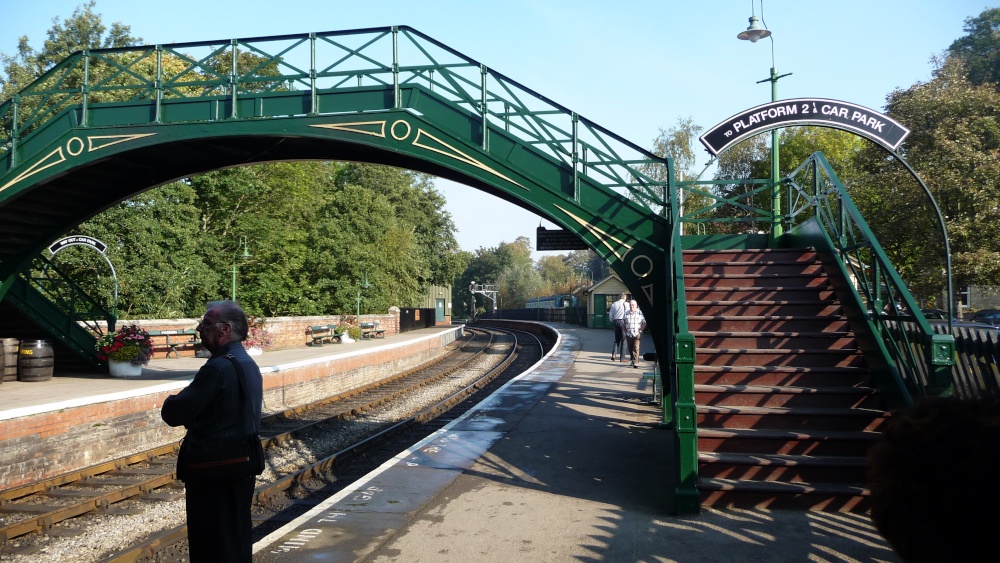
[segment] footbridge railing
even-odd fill
[[[883,367],[893,379],[882,382],[895,388],[882,388],[892,398],[908,403],[915,398],[952,393],[952,369],[955,353],[955,344],[953,335],[936,333],[922,314],[918,305],[823,154],[815,153],[784,179],[789,199],[786,220],[791,232],[815,242],[820,242],[838,258],[837,264],[841,269],[862,316],[855,321],[865,323],[877,338],[877,349],[888,362]]]
[[[7,296],[11,304],[62,342],[78,356],[92,364],[97,362],[94,346],[98,336],[115,329],[116,317],[87,294],[54,264],[44,257],[39,257],[34,260],[30,270],[15,277]]]
[[[397,26],[344,31],[81,51],[71,55],[0,106],[0,166],[14,167],[21,157],[18,150],[29,135],[44,135],[47,125],[57,120],[81,127],[304,116],[404,108],[404,89],[417,85],[480,118],[482,149],[489,148],[491,127],[517,137],[573,171],[578,183],[582,174],[656,212],[663,210],[666,161],[494,70],[407,26]],[[113,123],[99,122],[93,109],[103,104],[119,105]],[[195,101],[213,100],[210,112]],[[344,93],[356,95],[347,107]]]

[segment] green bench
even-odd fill
[[[386,332],[385,329],[381,329],[379,321],[373,322],[366,322],[359,324],[362,332],[362,338],[371,338],[384,337]]]
[[[662,398],[662,382],[660,370],[658,365],[656,352],[642,354],[644,360],[653,362],[653,372],[642,372],[641,380],[650,381],[652,385],[650,402],[658,404]]]
[[[329,324],[325,325],[314,325],[310,327],[311,345],[314,346],[321,346],[326,342],[332,343],[341,341],[341,336],[346,333],[337,331],[337,325],[333,324]]]
[[[185,347],[190,346],[199,347],[201,343],[199,334],[196,329],[178,329],[176,330],[152,330],[148,331],[150,337],[165,337],[165,342],[158,347],[166,347],[166,358],[173,354],[175,358],[179,358],[179,347]],[[154,350],[157,346],[154,341]],[[188,337],[185,341],[184,337]]]

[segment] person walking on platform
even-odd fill
[[[258,434],[262,407],[262,377],[258,366],[241,345],[248,332],[247,317],[239,305],[231,300],[208,303],[207,311],[197,326],[203,346],[212,354],[189,385],[164,401],[160,416],[170,426],[185,426],[187,431],[178,456],[178,477],[186,485],[186,509],[190,558],[191,562],[248,562],[252,561],[251,507],[256,477],[264,467]],[[228,465],[227,475],[204,475],[204,471],[216,471]],[[226,452],[225,459],[206,461],[220,452]]]
[[[623,327],[624,333],[630,356],[632,368],[636,368],[640,350],[640,341],[642,332],[646,327],[646,322],[643,315],[639,309],[635,300],[631,300],[629,304],[629,309],[624,316]]]
[[[618,357],[621,362],[625,362],[624,351],[625,341],[623,327],[624,317],[625,313],[628,309],[628,304],[625,293],[621,293],[618,301],[612,303],[609,313],[609,318],[612,323],[614,331],[614,342],[611,356],[611,360],[615,362],[615,354],[618,353]]]

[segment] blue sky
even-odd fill
[[[297,0],[222,2],[179,0],[157,3],[130,0],[97,0],[95,10],[108,26],[115,21],[131,26],[132,34],[151,44],[314,32],[407,24],[642,146],[650,147],[658,132],[687,117],[707,129],[735,113],[770,100],[770,85],[755,83],[769,76],[772,61],[771,42],[740,42],[735,36],[747,27],[752,5],[749,0],[631,0],[623,2],[591,1],[506,0],[502,2]],[[838,99],[881,110],[890,91],[930,79],[932,56],[942,53],[962,32],[964,20],[998,4],[981,0],[845,0],[830,2],[794,0],[763,0],[764,22],[773,33],[774,63],[780,73],[794,73],[778,82],[778,98],[815,97]],[[463,249],[472,251],[534,234],[541,218],[467,186],[438,181],[458,230],[457,238]],[[0,52],[14,54],[19,36],[28,35],[31,45],[40,49],[54,17],[67,18],[81,2],[77,0],[10,1],[0,19]],[[752,8],[761,16],[760,0]],[[705,151],[698,166],[709,159]]]

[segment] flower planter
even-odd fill
[[[113,377],[137,377],[142,375],[142,365],[134,365],[129,361],[121,361],[110,359],[108,361],[109,374]]]
[[[262,348],[254,346],[255,347],[248,347],[246,350],[247,354],[251,356],[258,356],[262,354],[263,352]]]

